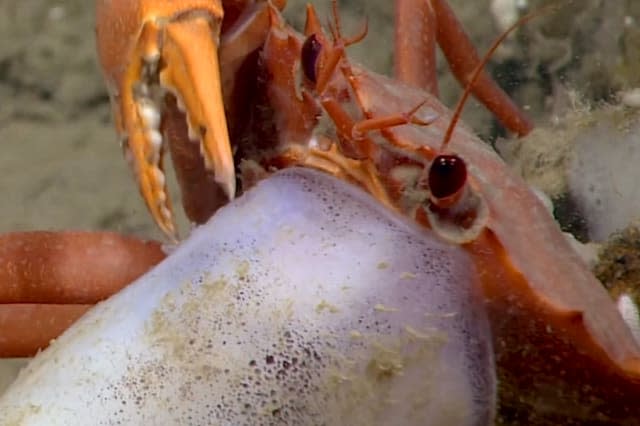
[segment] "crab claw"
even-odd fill
[[[188,3],[163,0],[147,1],[121,0],[102,0],[97,2],[97,44],[99,57],[112,102],[117,129],[134,172],[143,198],[155,221],[166,234],[175,238],[176,230],[161,160],[166,143],[199,143],[206,169],[213,173],[215,180],[230,200],[234,197],[236,183],[232,151],[229,139],[223,104],[218,53],[218,44],[223,15],[221,0],[194,0]],[[170,95],[175,96],[179,110],[184,110],[188,134],[175,136],[175,132],[163,131],[167,119],[175,119],[176,114],[168,114],[166,100]],[[164,140],[171,135],[173,140]]]

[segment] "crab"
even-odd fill
[[[463,125],[456,125],[460,112],[451,113],[437,101],[433,60],[435,40],[439,42],[462,84],[495,112],[508,128],[522,135],[530,131],[530,123],[482,70],[481,62],[444,0],[416,2],[398,0],[397,80],[385,79],[350,62],[344,48],[358,41],[367,31],[348,38],[341,33],[337,10],[329,37],[310,7],[303,37],[290,28],[278,13],[285,3],[258,2],[98,2],[98,44],[118,132],[149,212],[169,238],[178,239],[162,168],[162,153],[166,145],[171,152],[188,218],[203,224],[219,207],[279,169],[298,166],[320,170],[364,189],[388,209],[408,217],[447,243],[464,249],[473,260],[491,324],[499,376],[512,393],[503,400],[522,399],[533,405],[540,396],[537,386],[555,389],[544,395],[544,403],[553,407],[550,419],[569,417],[613,422],[638,420],[635,401],[640,388],[640,349],[606,293],[567,241],[535,194]],[[427,42],[421,55],[411,46],[424,36]]]

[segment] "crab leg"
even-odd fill
[[[396,78],[411,85],[423,88],[433,94],[437,95],[435,51],[435,41],[441,47],[453,73],[464,88],[468,85],[470,77],[480,62],[477,52],[462,26],[445,0],[396,0],[396,45],[395,54]],[[533,127],[531,122],[487,73],[483,71],[473,86],[472,93],[482,103],[510,130],[521,136],[530,132]]]
[[[29,357],[48,346],[50,342],[59,336],[93,306],[88,304],[9,304],[0,306],[0,328],[2,332],[0,336],[0,358],[12,358]]]
[[[439,96],[436,68],[436,20],[435,13],[429,1],[395,0],[395,50],[394,61],[395,75],[397,79],[413,86],[422,88],[435,96]]]
[[[0,357],[32,355],[39,349],[44,347],[92,305],[108,297],[137,278],[165,257],[158,243],[142,241],[107,232],[26,232],[0,235],[0,353]]]

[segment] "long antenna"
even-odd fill
[[[456,125],[460,118],[462,111],[474,85],[488,62],[491,58],[493,54],[506,38],[516,29],[522,26],[534,18],[546,13],[557,9],[563,6],[563,3],[570,3],[571,0],[564,2],[560,2],[555,4],[549,5],[525,15],[513,24],[506,30],[494,41],[489,49],[482,59],[474,69],[461,97],[457,104],[452,118],[447,129],[439,152],[444,152],[450,141]]]

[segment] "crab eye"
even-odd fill
[[[318,60],[322,47],[315,34],[312,34],[304,41],[301,52],[301,60],[303,72],[306,78],[311,82],[315,84],[317,80],[317,70],[316,68]]]
[[[466,165],[463,159],[456,155],[438,155],[433,161],[428,174],[428,183],[432,196],[438,199],[442,199],[454,196],[464,188],[467,178],[467,170]]]
[[[462,244],[470,242],[477,238],[486,226],[489,216],[487,204],[481,194],[471,186],[467,184],[468,174],[466,163],[462,158],[456,155],[437,155],[433,161],[429,169],[427,178],[430,192],[429,200],[424,210],[431,228],[434,232],[447,241],[457,244]]]

